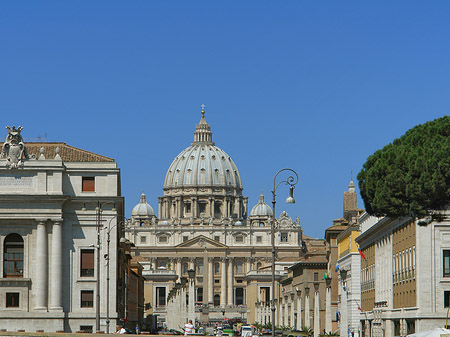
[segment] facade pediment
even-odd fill
[[[214,248],[228,248],[228,246],[226,245],[211,239],[203,235],[199,235],[199,236],[193,238],[176,246],[178,248],[205,248],[209,249]]]

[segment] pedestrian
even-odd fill
[[[185,333],[185,335],[191,334],[195,331],[193,331],[195,327],[194,326],[191,319],[190,321],[189,319],[188,323],[186,323],[184,327]]]
[[[116,332],[114,333],[119,334],[126,334],[126,330],[121,326],[120,325],[116,325]]]

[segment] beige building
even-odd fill
[[[361,305],[362,311],[360,315],[362,333],[367,337],[407,335],[411,333],[434,329],[436,327],[442,327],[446,324],[450,305],[450,226],[448,210],[441,210],[439,222],[429,217],[417,220],[407,217],[393,219],[388,217],[378,218],[364,214],[360,219],[361,235],[356,239],[365,257],[361,262]]]
[[[159,198],[158,217],[142,193],[140,202],[133,209],[130,221],[126,229],[126,237],[135,244],[134,253],[144,267],[143,274],[145,278],[145,302],[152,308],[146,313],[157,315],[160,321],[166,321],[166,305],[168,293],[182,277],[188,277],[188,270],[195,270],[195,287],[196,319],[202,321],[214,320],[218,321],[224,318],[243,318],[251,322],[255,321],[255,302],[269,299],[271,292],[271,274],[268,268],[271,264],[271,231],[272,211],[261,193],[258,203],[248,212],[248,198],[243,195],[243,185],[237,167],[229,155],[213,143],[210,125],[205,120],[205,110],[195,129],[193,142],[174,159],[167,172],[163,187],[163,196]],[[277,217],[275,240],[277,248],[277,276],[298,260],[302,253],[302,232],[298,218],[294,221],[285,211]]]

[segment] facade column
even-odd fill
[[[226,301],[226,258],[222,258],[221,261],[221,290],[220,305],[223,309],[225,307],[227,302]]]
[[[206,251],[203,259],[203,304],[206,305],[208,304],[209,286],[210,282],[209,281],[209,270],[208,257]]]
[[[51,273],[51,284],[50,309],[55,310],[62,310],[62,222],[55,222],[53,225],[52,240]]]
[[[210,198],[210,217],[213,217],[214,219],[214,199],[212,198]]]
[[[326,288],[326,304],[325,323],[325,330],[327,333],[331,333],[332,327],[331,307],[331,288],[332,287],[328,286]]]
[[[305,323],[304,323],[306,327],[310,328],[311,327],[310,320],[310,305],[309,300],[310,302],[309,292],[309,288],[305,288],[306,295],[305,298]]]
[[[302,328],[302,316],[301,299],[300,293],[298,290],[297,295],[297,321],[296,326],[297,330],[303,329]]]
[[[47,307],[47,301],[48,287],[47,283],[48,267],[48,252],[47,241],[46,222],[39,222],[37,226],[36,247],[36,262],[35,266],[36,268],[35,273],[36,277],[35,278],[36,310],[45,310]]]
[[[251,262],[252,258],[250,257],[248,257],[246,261],[247,262],[246,265],[247,263],[246,269],[246,273],[250,272],[251,270]],[[251,235],[250,238],[251,240]]]
[[[342,288],[341,297],[341,302],[342,304],[341,309],[340,332],[340,336],[344,336],[343,337],[348,335],[348,331],[347,310],[347,304],[348,306],[347,299],[347,291],[345,283],[345,281],[344,281],[340,284],[343,284]]]
[[[319,297],[319,289],[315,290],[314,305],[314,337],[318,337],[320,333],[320,316]]]
[[[174,259],[176,262],[176,272],[178,276],[178,280],[181,279],[182,275],[182,260],[181,258],[178,258]]]
[[[197,218],[198,216],[198,211],[197,207],[198,207],[197,203],[197,199],[196,198],[192,198],[191,200],[192,206],[191,212],[194,218]]]
[[[176,201],[177,208],[176,213],[178,218],[181,218],[182,216],[182,209],[181,205],[182,207],[181,199],[182,198],[178,197],[177,196]]]
[[[208,303],[214,304],[214,258],[210,257],[209,259],[208,257]]]
[[[234,286],[233,277],[233,266],[234,266],[232,257],[231,259],[230,257],[228,260],[228,280],[227,284],[228,294],[228,299],[227,304],[230,306],[234,305],[233,304],[233,284]]]
[[[295,320],[295,309],[294,311],[295,305],[294,298],[294,294],[291,294],[290,297],[290,306],[291,310],[290,315],[291,319],[290,320],[290,327],[293,328],[294,328],[296,323]]]
[[[284,299],[284,307],[285,311],[284,313],[283,324],[284,326],[288,326],[289,322],[288,323],[289,314],[288,309],[289,311],[288,301],[289,297],[287,296],[285,296]]]

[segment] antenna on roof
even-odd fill
[[[47,132],[46,134],[45,132],[44,137],[39,136],[32,138],[24,138],[24,141],[27,142],[47,142]]]

